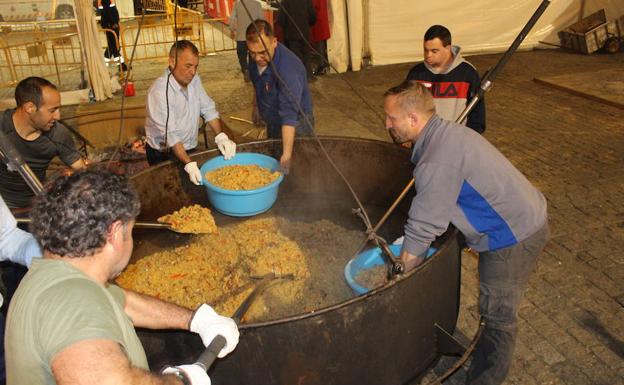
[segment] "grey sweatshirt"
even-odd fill
[[[463,233],[469,246],[477,251],[497,250],[516,244],[538,231],[547,221],[546,199],[497,149],[478,133],[455,123],[443,120],[435,114],[428,122],[414,145],[411,160],[416,165],[413,172],[417,194],[412,202],[405,230],[403,249],[414,255],[422,255],[435,238],[443,233],[451,223]]]
[[[236,41],[246,41],[246,29],[251,23],[253,21],[257,19],[264,19],[263,13],[264,13],[262,5],[258,0],[237,0],[233,7],[229,20],[229,28],[236,33]],[[241,1],[244,1],[251,15],[250,19]]]

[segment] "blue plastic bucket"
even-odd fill
[[[370,269],[385,264],[385,260],[379,247],[375,247],[362,252],[348,262],[344,269],[344,275],[347,282],[356,295],[361,295],[366,293],[372,289],[361,286],[354,278],[364,270]],[[401,251],[402,245],[393,245],[388,246],[395,256],[399,255]],[[435,248],[429,248],[426,257],[427,259],[437,251]]]
[[[226,215],[239,217],[256,215],[267,211],[275,202],[277,198],[279,186],[283,179],[283,175],[268,185],[257,189],[249,190],[227,190],[216,186],[208,182],[205,178],[206,173],[210,171],[221,167],[233,165],[250,165],[254,164],[269,169],[273,172],[279,169],[279,163],[276,159],[262,154],[252,153],[237,153],[232,159],[226,160],[221,156],[216,157],[209,160],[202,165],[200,169],[209,200],[213,207],[218,211]]]

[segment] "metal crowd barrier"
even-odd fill
[[[191,41],[196,45],[202,56],[228,50],[236,50],[236,42],[231,38],[228,26],[223,23],[223,19],[205,19],[201,13],[186,10],[182,11],[179,9],[174,22],[173,14],[161,15],[146,15],[141,28],[134,59],[136,61],[168,58],[169,50],[175,40],[185,39]],[[124,57],[129,58],[139,27],[138,23],[139,17],[134,17],[134,22],[121,23],[120,31],[122,48]]]
[[[56,20],[55,22],[38,22],[0,23],[0,87],[14,86],[21,79],[31,76],[39,76],[53,79],[60,87],[64,82],[63,74],[72,71],[82,68],[82,52],[75,26],[65,22],[65,28],[53,28],[61,23]]]
[[[48,78],[59,86],[78,84],[82,80],[75,71],[83,69],[84,63],[80,41],[77,34],[74,20],[67,21],[49,21],[0,23],[0,87],[12,87],[22,79],[31,76],[39,76]],[[230,31],[223,19],[205,19],[203,13],[178,7],[175,20],[173,10],[160,14],[146,15],[140,33],[134,58],[135,61],[150,60],[167,58],[171,44],[177,39],[186,39],[192,41],[198,48],[203,56],[223,51],[236,49],[236,43],[230,36]],[[120,36],[116,36],[124,57],[129,60],[139,25],[140,15],[130,18],[123,18],[120,24]],[[102,57],[107,45],[105,32],[110,30],[100,29],[100,41]]]

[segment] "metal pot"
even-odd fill
[[[225,358],[217,361],[209,373],[214,385],[227,384],[306,384],[403,384],[421,376],[440,356],[439,328],[452,333],[456,324],[459,308],[460,270],[460,247],[457,230],[451,228],[434,243],[439,251],[419,268],[366,295],[311,312],[268,322],[242,325],[240,341],[236,350]],[[350,211],[357,206],[348,189],[330,165],[314,139],[296,139],[292,169],[280,188],[278,200],[270,212],[295,220],[328,219],[347,227],[365,230],[362,221]],[[359,139],[322,137],[321,141],[333,160],[349,181],[375,224],[413,175],[408,150],[386,142]],[[136,175],[133,180],[141,195],[143,220],[153,220],[159,216],[192,203],[208,204],[204,189],[190,184],[184,171],[177,164],[165,163]],[[187,332],[139,330],[139,335],[144,345],[152,369],[157,370],[165,364],[193,363],[203,349],[200,337]],[[135,237],[137,258],[157,247],[172,247],[185,240],[180,234],[161,234],[156,237],[138,231]],[[413,192],[399,206],[378,233],[389,241],[401,235]],[[269,140],[239,145],[238,151],[263,153],[279,159],[282,142]],[[192,158],[200,164],[219,153],[214,150],[195,154]],[[215,214],[217,222],[222,225],[233,219]]]

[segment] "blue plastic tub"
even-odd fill
[[[254,153],[237,153],[232,159],[226,160],[221,156],[216,157],[209,160],[202,165],[200,169],[209,200],[213,207],[218,211],[226,215],[240,217],[257,215],[266,211],[274,204],[277,198],[279,186],[283,179],[283,175],[268,185],[261,188],[250,190],[229,190],[223,189],[209,183],[205,178],[206,173],[210,171],[224,166],[235,165],[247,165],[254,164],[275,171],[279,169],[279,163],[276,159],[262,154]]]
[[[385,260],[379,247],[375,247],[362,252],[348,262],[344,269],[344,275],[348,284],[357,296],[367,293],[370,289],[362,286],[356,282],[355,277],[364,270],[370,269],[385,264]],[[388,246],[394,255],[398,257],[401,251],[402,245],[393,245]],[[429,248],[426,258],[428,258],[437,251],[435,248]]]

